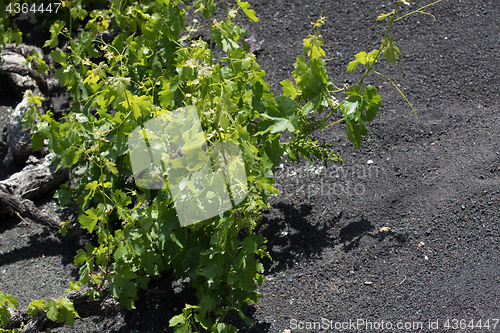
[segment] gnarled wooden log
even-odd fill
[[[60,169],[56,171],[56,166],[51,164],[54,154],[49,154],[38,165],[28,165],[21,171],[14,174],[9,178],[0,182],[0,214],[5,214],[11,209],[19,213],[21,216],[26,217],[34,221],[54,228],[58,228],[61,221],[58,216],[39,209],[29,200],[40,196],[56,188],[69,176],[69,169]]]
[[[30,129],[22,129],[22,120],[29,107],[28,97],[24,97],[21,103],[17,105],[12,115],[9,123],[7,127],[7,138],[8,152],[3,161],[4,166],[16,161],[18,163],[23,163],[27,160],[28,156],[32,154],[32,149]]]
[[[49,96],[49,87],[46,80],[41,75],[24,63],[27,56],[33,56],[36,52],[40,58],[44,56],[43,52],[40,48],[23,44],[16,46],[13,44],[8,44],[0,50],[0,74],[7,74],[10,78],[19,97],[22,98],[26,90],[30,89],[35,91],[39,89],[40,92],[46,96]]]
[[[47,155],[42,159],[38,160],[32,156],[28,161],[32,163],[28,165],[21,171],[11,175],[7,180],[0,181],[0,186],[3,186],[7,190],[9,194],[15,195],[24,199],[34,199],[58,187],[67,177],[69,173],[68,169],[60,169],[56,171],[57,165],[51,163],[55,155],[51,153]]]
[[[7,63],[5,64],[0,64],[0,74],[5,74],[12,73],[17,74],[21,76],[28,76],[33,79],[36,83],[41,93],[47,96],[49,95],[49,90],[48,85],[45,79],[38,73],[24,64],[19,64]]]
[[[16,196],[11,195],[7,193],[0,186],[0,204],[4,205],[11,208],[15,211],[19,212],[19,214],[32,220],[54,228],[58,228],[61,222],[62,222],[57,215],[53,215],[46,211],[38,209],[33,202],[27,199],[23,199]]]

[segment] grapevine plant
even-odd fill
[[[57,155],[56,163],[62,168],[70,168],[77,184],[63,186],[55,193],[62,207],[74,202],[80,209],[79,226],[95,236],[95,241],[78,250],[74,263],[80,267],[80,280],[70,286],[87,285],[89,299],[100,296],[107,287],[125,309],[133,309],[141,288],[147,291],[149,282],[165,275],[178,279],[189,279],[191,287],[196,290],[198,304],[186,304],[184,309],[169,321],[175,332],[237,332],[236,328],[228,324],[228,315],[237,314],[248,326],[252,323],[245,313],[248,302],[257,303],[260,295],[255,289],[263,283],[261,258],[270,257],[265,245],[267,240],[255,231],[263,209],[269,209],[269,196],[280,193],[273,185],[273,173],[284,155],[294,161],[304,158],[311,162],[343,162],[330,145],[317,143],[310,134],[345,121],[348,139],[358,148],[367,132],[365,125],[375,119],[381,107],[381,98],[374,86],[363,83],[382,56],[394,64],[400,52],[389,32],[398,15],[399,4],[409,5],[409,0],[395,0],[395,10],[379,16],[379,20],[387,19],[388,26],[379,48],[369,52],[359,52],[346,71],[355,71],[359,65],[365,66],[365,72],[357,85],[337,88],[327,74],[323,39],[319,31],[326,18],[322,16],[312,24],[311,34],[304,39],[303,52],[294,63],[293,80],[282,81],[282,96],[275,96],[245,38],[248,32],[236,23],[244,13],[250,21],[259,22],[248,2],[222,0],[224,19],[215,19],[216,3],[212,0],[145,0],[136,2],[112,0],[109,8],[87,11],[83,1],[63,1],[71,16],[69,21],[57,20],[51,26],[52,37],[45,44],[54,50],[49,54],[58,65],[55,75],[73,96],[72,112],[57,121],[52,113],[37,114],[34,107],[27,117],[24,125],[32,127],[32,148],[37,151],[45,145]],[[191,105],[196,107],[208,146],[221,142],[231,142],[241,149],[246,172],[248,189],[246,198],[236,207],[207,220],[183,227],[179,223],[169,189],[156,190],[137,187],[134,182],[127,139],[132,131],[152,119]],[[66,300],[34,301],[30,308],[48,311],[52,320],[71,324],[78,315]],[[196,20],[188,27],[187,14],[197,12],[202,14],[211,40],[193,39],[194,32],[203,25]],[[5,309],[17,303],[11,296],[1,293],[0,314],[3,326],[10,313]],[[99,36],[116,26],[120,33],[108,44]],[[72,224],[68,221],[61,224],[61,232],[65,234]],[[342,120],[333,121],[333,114],[343,112]],[[77,25],[85,25],[84,31],[73,33]],[[281,134],[286,131],[291,133],[288,140]],[[34,102],[41,103],[40,97],[32,96]],[[339,102],[334,95],[345,94]]]

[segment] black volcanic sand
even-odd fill
[[[500,4],[497,0],[445,0],[427,10],[436,17],[418,14],[397,21],[392,32],[402,54],[395,67],[383,60],[375,68],[394,81],[415,107],[418,118],[390,82],[373,73],[365,82],[377,86],[384,100],[382,113],[368,128],[369,135],[359,151],[348,141],[343,123],[316,134],[319,141],[331,143],[344,159],[344,166],[309,166],[306,162],[296,165],[284,161],[275,178],[282,193],[272,199],[272,209],[265,213],[259,230],[267,239],[273,262],[265,261],[265,276],[260,303],[250,307],[249,312],[257,325],[251,328],[242,328],[241,332],[317,332],[321,331],[366,332],[404,331],[409,332],[500,332],[500,300],[500,147],[499,84]],[[302,41],[311,31],[311,23],[322,13],[328,18],[320,30],[324,38],[330,76],[337,85],[354,84],[362,73],[346,74],[345,69],[356,53],[378,47],[387,22],[374,22],[379,13],[392,11],[392,2],[387,0],[289,1],[250,1],[261,22],[243,24],[257,40],[266,39],[257,55],[274,92],[281,91],[280,81],[291,78],[294,60],[302,52]],[[33,223],[24,226],[16,218],[4,219],[0,229],[0,289],[16,296],[25,307],[31,298],[57,297],[66,287],[68,281],[76,279],[78,271],[71,263],[77,246]],[[93,317],[77,322],[74,328],[58,328],[52,332],[154,332],[147,324],[155,321],[134,313],[123,313],[116,316],[101,318]],[[411,9],[417,9],[430,1],[413,0]],[[171,313],[177,305],[173,304],[160,313]],[[177,297],[177,303],[182,306],[183,297]]]

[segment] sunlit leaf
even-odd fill
[[[394,41],[394,37],[390,36],[388,38],[383,40],[382,47],[382,51],[383,53],[385,58],[395,65],[398,55],[402,53],[400,51],[399,49]]]
[[[247,2],[237,1],[238,6],[241,8],[249,19],[254,22],[258,22],[259,20],[256,15],[254,10],[250,9],[250,4]]]

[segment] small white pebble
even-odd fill
[[[368,159],[367,164],[373,164],[374,163],[373,160],[369,160]]]

